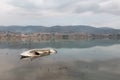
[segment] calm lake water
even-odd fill
[[[120,80],[120,40],[91,40],[87,41],[59,41],[39,42],[30,42],[32,43],[26,42],[13,42],[9,41],[7,42],[1,41],[0,44],[0,80]],[[20,53],[33,48],[55,48],[58,52],[57,54],[41,57],[33,59],[20,59]]]

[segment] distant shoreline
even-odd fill
[[[23,33],[16,33],[8,32],[10,33],[5,32],[7,33],[1,33],[0,36],[0,40],[10,40],[17,41],[15,40],[22,41],[42,41],[57,40],[87,40],[91,39],[89,40],[98,39],[120,39],[120,34],[95,34],[81,33],[68,33],[70,34],[66,33],[27,33],[29,34]]]

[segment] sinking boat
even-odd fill
[[[58,52],[54,49],[32,49],[27,51],[26,51],[20,54],[21,56],[21,58],[34,57],[40,57],[53,54],[57,53]]]

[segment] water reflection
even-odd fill
[[[28,56],[22,56],[21,55],[20,60],[30,59],[31,61],[38,58],[43,57],[51,55],[49,53],[48,55],[36,56],[30,56],[32,57]]]
[[[18,43],[13,45],[13,43],[0,43],[0,68],[0,80],[119,80],[120,78],[120,50],[119,52],[120,47],[119,40],[102,40],[98,40],[93,41],[71,41],[55,42],[31,43],[30,47],[28,46],[30,45],[24,45],[28,43]],[[58,53],[59,54],[35,58],[31,61],[30,59],[26,60],[20,60],[20,53],[25,51],[27,50],[31,47],[32,48],[52,47],[57,49]]]
[[[12,42],[8,41],[0,42],[0,48],[8,48],[15,49],[28,48],[26,49],[41,48],[49,47],[56,48],[88,48],[98,46],[109,46],[117,44],[120,44],[120,40],[85,40],[81,41],[55,41],[41,42],[18,42],[20,41],[16,42],[18,41],[14,42],[15,41]]]
[[[33,60],[40,57],[41,56],[37,57],[39,56],[30,57],[26,56],[22,56],[21,55],[20,60],[29,59],[32,61]]]

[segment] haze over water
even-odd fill
[[[0,42],[0,80],[120,80],[120,40],[88,40],[90,41],[85,40],[83,41],[58,41],[38,42],[9,42],[11,41],[5,42]],[[20,59],[20,53],[33,48],[54,48],[59,52],[57,53],[58,54],[41,57],[36,58],[31,60],[32,59]]]

